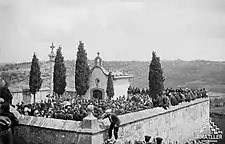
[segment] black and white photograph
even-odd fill
[[[225,144],[225,9],[225,0],[0,0],[0,144]]]

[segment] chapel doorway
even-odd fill
[[[98,90],[94,90],[93,93],[93,98],[98,99],[103,99],[102,92],[103,91]]]

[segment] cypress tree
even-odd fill
[[[81,95],[85,95],[87,90],[89,87],[89,75],[90,71],[87,60],[87,54],[84,48],[84,42],[83,44],[81,40],[79,43],[79,44],[78,48],[76,64],[75,73],[75,87],[77,94],[81,96]]]
[[[114,94],[114,90],[113,81],[112,73],[110,71],[109,73],[107,83],[107,85],[106,92],[109,98],[109,99],[113,98]]]
[[[38,58],[37,58],[35,53],[34,53],[31,65],[31,68],[29,78],[29,85],[30,93],[34,95],[34,102],[35,104],[36,96],[36,92],[38,92],[40,90],[43,80],[42,81],[40,69],[39,62]]]
[[[163,72],[160,61],[160,58],[156,56],[156,54],[153,50],[152,54],[152,58],[149,68],[149,78],[148,76],[149,84],[149,95],[154,99],[158,98],[157,97],[157,96],[161,96],[163,94],[164,86],[163,82],[164,82]]]
[[[64,58],[62,54],[62,48],[60,45],[59,48],[57,50],[55,60],[54,71],[53,75],[54,91],[58,96],[62,95],[65,91],[65,88],[67,84],[66,81],[66,69],[64,61]]]

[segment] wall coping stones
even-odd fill
[[[99,127],[95,129],[92,129],[82,128],[82,121],[65,120],[49,118],[39,117],[30,116],[26,116],[20,115],[19,118],[20,125],[43,128],[44,129],[50,129],[62,131],[67,131],[76,133],[80,133],[84,134],[93,135],[104,132],[108,129],[109,121],[108,119],[103,120],[102,123],[104,123],[104,127]],[[166,110],[161,107],[157,107],[152,109],[148,109],[136,112],[126,114],[117,116],[121,119],[121,123],[120,127],[133,123],[134,123],[147,119],[161,115],[173,112],[178,110],[196,105],[200,103],[209,102],[209,98],[200,98],[189,102],[183,102],[176,106],[171,106]]]
[[[39,117],[29,116],[25,116],[21,115],[19,118],[19,125],[22,125],[35,127],[39,127],[47,129],[51,129],[58,130],[66,131],[81,132],[79,131],[83,128],[81,127],[82,121],[65,120],[59,119],[49,118]]]
[[[83,119],[82,124],[82,128],[85,129],[98,130],[99,128],[99,123],[96,117],[94,117],[93,113],[94,109],[94,105],[88,105],[87,109],[88,115]]]
[[[155,117],[176,111],[177,111],[184,108],[190,107],[194,105],[196,105],[200,103],[209,102],[209,98],[200,98],[192,101],[188,102],[179,103],[179,105],[173,106],[171,106],[166,110],[161,107],[157,107],[152,109],[148,109],[136,112],[126,114],[117,116],[120,118],[121,122],[120,127],[125,126],[129,124],[135,123],[143,120]],[[102,132],[106,131],[108,129],[102,129],[101,133]],[[104,120],[104,124],[108,123],[106,121],[106,120]]]

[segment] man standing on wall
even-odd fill
[[[107,109],[109,110],[106,110],[105,114],[103,114],[103,118],[101,119],[109,118],[110,124],[109,130],[108,132],[109,140],[113,139],[112,138],[112,130],[114,130],[114,137],[116,141],[118,138],[118,136],[119,126],[121,122],[117,115],[111,112],[111,109]]]

